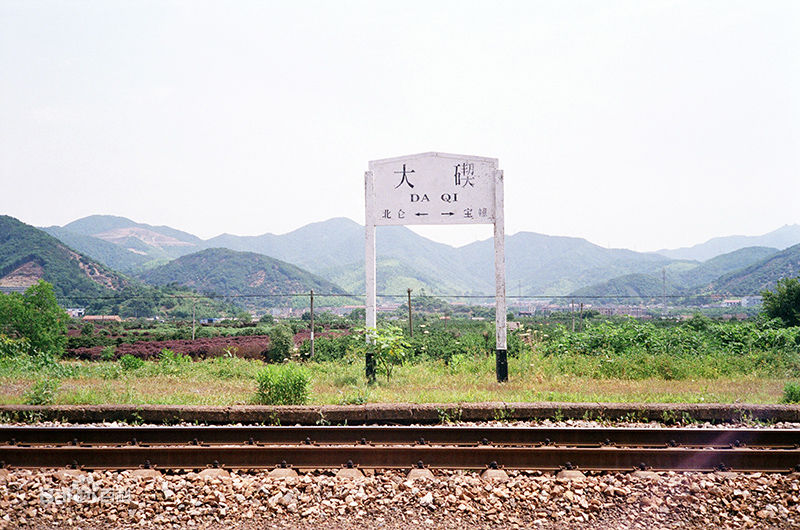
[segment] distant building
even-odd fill
[[[67,308],[66,311],[71,318],[83,318],[85,313],[85,308]]]
[[[742,298],[742,304],[741,302],[742,307],[752,307],[762,305],[764,299],[759,294],[755,296],[747,296]]]
[[[728,300],[723,300],[721,304],[722,307],[741,307],[742,305],[742,300],[740,299],[726,299]]]
[[[115,322],[122,322],[121,316],[117,315],[86,315],[81,318],[85,321],[100,322],[100,321]]]
[[[326,308],[329,311],[339,316],[345,316],[349,315],[353,311],[357,309],[365,309],[365,305],[344,305],[346,306],[341,306]]]

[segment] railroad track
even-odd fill
[[[13,467],[81,467],[89,469],[126,469],[142,467],[194,469],[212,466],[249,469],[289,466],[296,468],[336,468],[349,463],[362,468],[409,468],[418,466],[453,469],[477,469],[497,467],[548,471],[574,467],[584,470],[621,471],[643,468],[656,470],[709,471],[720,469],[747,472],[787,472],[800,469],[800,430],[780,429],[702,429],[494,427],[300,426],[289,427],[253,426],[29,427],[1,426],[0,431],[0,463]]]

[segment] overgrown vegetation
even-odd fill
[[[270,335],[270,343],[268,353],[268,357],[271,362],[281,362],[286,359],[291,355],[294,346],[293,341],[293,334],[291,329],[284,325],[277,325],[272,328]]]
[[[302,405],[308,401],[310,376],[305,368],[295,363],[286,363],[288,364],[270,365],[266,366],[256,377],[257,385],[256,401],[260,404],[277,405]]]
[[[402,364],[406,359],[411,346],[404,338],[402,330],[394,325],[381,328],[370,328],[359,332],[362,338],[354,343],[349,341],[352,351],[359,357],[371,356],[378,370],[384,374],[388,382],[391,378],[394,367]]]
[[[769,312],[746,321],[727,321],[697,315],[687,320],[669,319],[639,320],[604,316],[588,311],[573,332],[569,315],[522,319],[520,328],[508,334],[510,383],[499,385],[494,381],[494,323],[490,320],[442,319],[426,313],[415,317],[414,334],[387,321],[374,330],[358,333],[347,319],[328,314],[316,319],[314,356],[309,349],[309,317],[278,322],[226,321],[196,328],[196,341],[189,341],[192,330],[188,323],[161,323],[142,320],[99,324],[72,324],[68,346],[92,348],[91,363],[61,359],[58,345],[65,342],[65,321],[45,283],[24,294],[4,295],[0,339],[0,402],[27,403],[173,403],[201,404],[272,403],[337,403],[356,404],[379,401],[571,400],[716,401],[796,402],[800,393],[800,327],[790,325],[785,313]],[[372,386],[367,384],[364,364],[366,352],[372,352],[381,378]],[[797,281],[780,282],[776,297],[792,300]],[[37,326],[19,320],[17,306],[29,303],[28,319],[41,319]]]
[[[764,311],[770,318],[779,319],[787,326],[800,326],[800,278],[785,278],[778,281],[774,292],[767,290],[762,293]]]
[[[794,382],[787,382],[784,388],[783,401],[786,403],[800,403],[800,383]]]
[[[52,286],[46,282],[40,281],[26,290],[24,294],[16,293],[0,294],[0,333],[13,338],[26,340],[30,351],[50,352],[57,355],[63,354],[66,338],[67,323],[69,318],[65,311],[59,307],[54,294]]]
[[[50,405],[54,403],[60,384],[60,380],[53,378],[48,378],[37,381],[24,395],[24,403],[30,405]]]

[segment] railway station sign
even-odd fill
[[[493,224],[495,253],[496,353],[496,369],[498,381],[508,381],[506,322],[503,191],[503,171],[498,169],[498,159],[482,157],[429,152],[420,154],[371,161],[365,176],[365,275],[367,295],[366,308],[366,326],[373,329],[376,325],[376,254],[375,235],[377,226],[388,225],[475,224]]]
[[[444,224],[490,224],[495,222],[495,175],[498,163],[497,159],[436,153],[426,153],[418,155],[373,161],[369,163],[375,186],[374,219],[376,225]]]

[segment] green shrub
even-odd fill
[[[363,340],[353,344],[353,349],[359,356],[371,354],[378,369],[383,372],[387,380],[390,380],[395,367],[404,363],[412,346],[405,340],[402,330],[396,326],[390,326],[379,328],[369,328],[364,331],[364,335],[370,340]]]
[[[278,405],[301,405],[307,402],[309,395],[310,376],[306,369],[296,364],[271,365],[267,366],[256,375],[257,388],[256,401],[261,404]]]
[[[124,354],[119,360],[120,365],[124,371],[132,371],[140,368],[144,365],[145,361],[140,358],[134,356],[130,354]]]
[[[23,396],[25,404],[30,405],[49,405],[54,403],[56,395],[60,386],[60,381],[57,379],[43,379],[36,382]]]
[[[786,382],[784,389],[783,402],[788,403],[800,403],[800,383],[792,382]]]
[[[221,334],[219,330],[215,328],[208,326],[202,326],[196,330],[196,338],[204,338],[219,337]]]
[[[350,349],[353,340],[363,340],[363,337],[356,335],[345,335],[341,336],[319,337],[315,339],[313,361],[334,361],[345,357]],[[310,340],[304,340],[299,348],[299,352],[302,358],[310,358]]]
[[[800,278],[783,278],[778,281],[774,292],[767,290],[762,292],[764,313],[771,319],[780,318],[786,326],[800,326]]]
[[[33,352],[29,341],[25,338],[15,339],[8,337],[0,332],[0,357],[10,357],[20,355],[32,354]]]
[[[52,286],[44,281],[40,281],[27,289],[24,294],[16,293],[0,294],[0,332],[12,337],[27,338],[31,345],[32,349],[43,352],[50,352],[57,355],[63,354],[67,338],[67,323],[70,317],[58,304]]]
[[[175,374],[179,372],[183,366],[191,364],[191,358],[187,355],[181,354],[169,349],[163,349],[160,354],[159,359],[159,368],[162,373],[167,374]]]
[[[290,356],[293,348],[293,334],[291,329],[285,325],[280,324],[273,327],[269,335],[270,341],[268,352],[268,360],[271,362],[281,362]]]
[[[221,379],[248,379],[252,377],[252,373],[250,369],[251,363],[249,360],[227,355],[204,361],[210,368],[210,372],[214,378]]]
[[[101,359],[104,361],[110,361],[114,360],[115,356],[115,346],[111,345],[104,347],[101,351]]]

